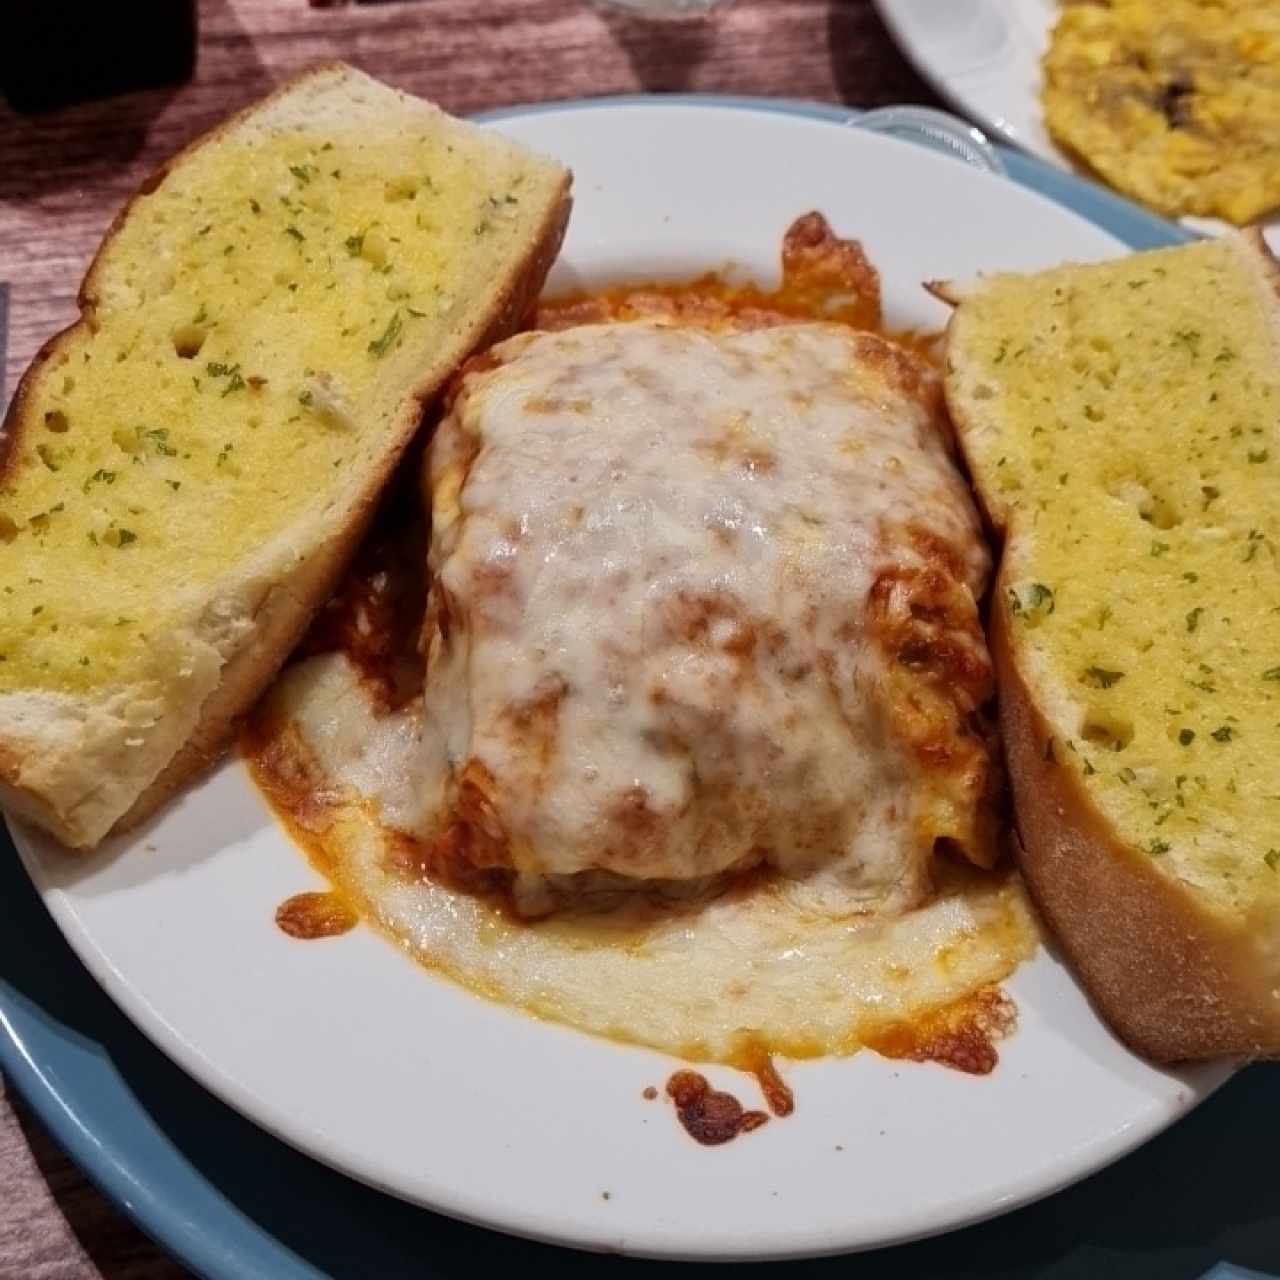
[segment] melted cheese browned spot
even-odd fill
[[[974,718],[990,692],[990,671],[975,608],[989,569],[974,510],[948,453],[933,370],[879,336],[821,323],[722,333],[638,322],[523,335],[497,348],[465,381],[427,453],[433,515],[424,725],[413,805],[387,818],[439,850],[441,862],[510,869],[519,904],[532,912],[583,886],[702,882],[760,864],[779,870],[796,900],[825,913],[907,908],[927,893],[934,841],[949,838],[974,861],[989,865],[989,747]]]

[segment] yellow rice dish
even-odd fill
[[[1057,143],[1082,160],[1113,187],[1170,217],[1191,214],[1218,217],[1243,226],[1280,206],[1280,2],[1276,0],[1067,0],[1044,61],[1044,100],[1047,128]]]

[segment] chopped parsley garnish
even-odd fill
[[[285,228],[284,233],[299,242],[305,241],[305,235],[295,226],[291,224]]]
[[[249,204],[251,209],[254,214],[257,215],[261,213],[261,206],[257,200],[253,198],[249,198]]]
[[[313,399],[313,392],[309,389],[305,389],[299,393],[297,398],[300,403],[305,406],[311,406]]]
[[[225,398],[232,393],[244,389],[244,379],[238,365],[223,365],[215,361],[205,367],[212,378],[227,378],[227,383],[221,392]]]
[[[1165,554],[1170,550],[1170,544],[1157,540],[1153,540],[1150,547],[1150,555],[1155,558],[1159,558]]]
[[[137,540],[137,535],[132,531],[123,527],[117,529],[118,536],[117,547],[123,547],[129,545]]]
[[[1247,457],[1249,463],[1263,463],[1267,461],[1269,457],[1269,452],[1266,448],[1254,451],[1252,450],[1248,451]]]
[[[1224,725],[1213,731],[1211,736],[1217,741],[1225,743],[1231,740],[1234,735],[1234,731],[1229,725]]]
[[[159,455],[172,457],[177,456],[177,451],[168,442],[169,432],[168,428],[153,428],[140,431],[141,437],[149,442]]]
[[[347,237],[343,243],[351,256],[356,257],[361,255],[363,248],[365,236],[366,232],[362,232],[357,235],[352,235]]]
[[[1192,633],[1196,631],[1198,627],[1200,618],[1205,611],[1205,607],[1197,606],[1188,612],[1185,617],[1186,623],[1186,629],[1188,633]]]
[[[1149,853],[1153,856],[1159,856],[1165,854],[1170,850],[1171,846],[1168,841],[1162,839],[1156,838],[1149,843],[1148,848]]]
[[[1109,670],[1098,666],[1091,666],[1085,669],[1084,677],[1086,683],[1098,688],[1109,689],[1125,677],[1122,671]]]
[[[1280,681],[1280,665],[1266,670],[1262,673],[1262,679],[1268,681]]]
[[[221,466],[225,464],[234,448],[233,442],[226,442],[220,449],[216,459],[216,465]]]
[[[318,170],[313,166],[309,164],[289,165],[289,172],[302,183],[307,184]]]
[[[1195,732],[1185,728],[1180,731],[1178,738],[1180,744],[1185,747],[1190,745],[1194,740],[1196,736]]]
[[[1264,855],[1264,860],[1267,866],[1274,872],[1280,862],[1280,849],[1273,848],[1269,848]]]
[[[378,338],[369,342],[368,351],[377,358],[383,357],[395,342],[402,329],[402,321],[398,309],[393,315],[382,335]]]

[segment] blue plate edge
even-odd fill
[[[75,1105],[26,1050],[26,1041],[13,1020],[43,1015],[12,1007],[8,989],[0,984],[0,1071],[60,1146],[103,1196],[162,1249],[207,1280],[235,1280],[282,1275],[278,1270],[263,1271],[250,1256],[238,1261],[228,1257],[226,1243],[175,1219],[179,1215],[149,1194],[143,1202],[130,1197],[143,1184],[129,1176],[129,1156],[101,1147],[77,1117]],[[1012,181],[1047,196],[1110,232],[1133,249],[1147,249],[1188,242],[1197,237],[1104,189],[1007,146],[997,144]],[[710,94],[644,95],[640,94],[511,106],[475,114],[471,119],[484,123],[518,116],[603,107],[674,105],[754,110],[856,127],[859,110],[850,107],[798,100]],[[274,1252],[273,1265],[285,1264],[299,1280],[323,1280],[323,1274],[224,1200],[221,1207],[252,1240]],[[6,830],[0,824],[0,856],[18,857]],[[172,1155],[204,1183],[202,1173],[174,1146]],[[206,1181],[209,1194],[222,1198]]]

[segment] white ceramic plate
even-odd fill
[[[1040,98],[1041,62],[1060,8],[1060,0],[875,0],[878,11],[905,54],[925,79],[958,110],[993,134],[1067,170],[1076,167],[1052,141],[1045,127]],[[1184,225],[1206,234],[1220,234],[1230,228],[1217,219],[1185,218]],[[1274,251],[1280,252],[1280,212],[1266,220],[1266,235]]]
[[[459,1217],[554,1241],[641,1254],[709,1258],[790,1256],[873,1246],[942,1230],[1036,1198],[1108,1162],[1165,1127],[1227,1077],[1224,1068],[1161,1072],[1132,1057],[1107,1033],[1058,959],[1044,951],[1010,982],[1021,1024],[988,1079],[866,1055],[784,1067],[798,1097],[797,1114],[718,1150],[700,1148],[682,1132],[666,1103],[641,1100],[644,1087],[661,1084],[675,1064],[655,1053],[615,1046],[493,1006],[423,971],[367,928],[327,942],[297,943],[274,927],[275,906],[319,879],[284,836],[233,758],[144,831],[91,857],[69,857],[26,831],[14,832],[26,866],[72,945],[118,1003],[155,1042],[208,1088],[282,1139],[371,1184]],[[1116,254],[1121,247],[1105,233],[1041,197],[926,150],[828,123],[743,110],[646,104],[539,111],[501,121],[501,130],[570,162],[576,174],[576,211],[553,286],[692,273],[731,261],[765,279],[773,275],[781,234],[796,214],[818,207],[842,233],[859,235],[883,274],[888,312],[896,324],[937,325],[943,316],[918,281],[1000,267],[1028,268]],[[749,1078],[713,1068],[712,1079],[755,1101]]]

